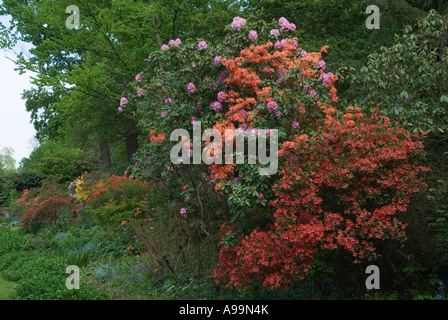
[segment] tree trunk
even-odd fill
[[[138,134],[135,132],[133,132],[126,137],[126,146],[127,162],[130,164],[132,164],[133,160],[133,156],[137,151],[139,147],[138,140]]]
[[[101,140],[99,143],[99,144],[101,155],[102,162],[104,170],[109,171],[111,168],[112,167],[111,158],[110,152],[108,144],[105,140]]]

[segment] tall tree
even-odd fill
[[[151,0],[96,0],[92,1],[80,0],[62,0],[57,2],[48,0],[4,0],[0,10],[0,15],[12,15],[10,27],[0,30],[0,45],[12,47],[18,39],[34,45],[29,53],[22,52],[17,55],[16,63],[20,71],[30,70],[38,73],[32,82],[38,88],[23,93],[40,139],[47,135],[50,137],[61,136],[72,143],[94,141],[97,145],[105,169],[112,167],[109,144],[121,141],[126,144],[126,155],[128,164],[138,147],[138,133],[137,122],[130,115],[125,116],[117,111],[119,100],[125,91],[127,95],[135,95],[134,89],[130,85],[136,74],[143,70],[148,54],[173,38],[194,35],[198,37],[209,35],[223,28],[241,8],[239,1],[215,0],[211,1]],[[66,8],[72,5],[79,7],[80,28],[70,29],[65,26],[70,14],[66,13]]]

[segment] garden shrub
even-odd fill
[[[293,36],[295,25],[282,18],[276,24],[267,24],[261,21],[251,22],[237,16],[227,29],[227,37],[219,45],[211,47],[203,40],[197,42],[174,40],[148,57],[148,68],[137,75],[134,90],[121,99],[120,112],[135,114],[139,119],[142,130],[148,134],[141,136],[142,146],[136,157],[137,161],[129,172],[132,177],[160,182],[172,193],[167,198],[172,209],[179,209],[177,217],[171,217],[173,226],[180,218],[196,228],[194,234],[200,235],[198,243],[220,239],[219,263],[214,275],[221,284],[247,290],[254,281],[268,288],[286,288],[297,275],[305,276],[311,266],[315,254],[321,250],[343,249],[351,253],[357,262],[376,257],[377,241],[386,239],[403,240],[405,228],[398,217],[405,211],[411,195],[425,185],[417,174],[428,169],[416,166],[413,161],[422,151],[421,136],[411,136],[403,128],[394,128],[389,120],[378,115],[378,109],[372,109],[372,117],[365,116],[360,109],[339,105],[335,83],[339,77],[327,71],[323,55],[328,51],[326,46],[318,52],[306,52]],[[261,128],[278,130],[280,170],[275,175],[261,176],[258,170],[264,166],[260,163],[248,165],[248,157],[244,155],[245,164],[229,164],[193,165],[183,162],[171,163],[168,137],[173,130],[183,128],[191,135],[191,126],[199,120],[204,128],[214,128],[225,138],[225,128],[260,136]],[[217,149],[219,142],[201,142],[201,149],[209,144],[214,147],[212,156],[222,156]],[[199,190],[216,196],[208,198],[206,207]],[[192,141],[186,138],[183,146],[191,150]],[[219,224],[221,228],[220,238],[216,237]],[[192,237],[185,245],[193,245]]]
[[[446,16],[442,16],[435,11],[431,11],[425,18],[419,19],[415,27],[409,26],[405,28],[404,36],[395,36],[394,44],[390,47],[383,47],[379,52],[370,55],[367,63],[359,69],[345,68],[339,70],[345,80],[349,81],[356,91],[352,93],[358,104],[369,111],[379,107],[379,113],[386,115],[394,122],[398,120],[398,125],[404,127],[412,132],[422,132],[427,131],[437,137],[446,137],[448,130],[448,115],[447,111],[448,101],[448,53],[446,41],[448,34],[448,20]]]
[[[25,206],[25,210],[21,218],[21,223],[22,229],[29,231],[38,231],[41,227],[59,224],[73,223],[79,214],[79,204],[76,204],[68,195],[65,191],[60,189],[55,185],[46,185],[40,189],[34,190],[31,192],[38,195],[32,197],[29,190],[25,190],[21,198],[16,201]]]

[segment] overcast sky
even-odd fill
[[[30,83],[30,74],[20,75],[14,69],[16,65],[5,57],[14,58],[13,54],[4,50],[0,49],[0,150],[5,147],[9,147],[13,148],[15,152],[14,157],[18,164],[23,157],[28,157],[33,148],[31,142],[35,135],[35,131],[30,121],[30,115],[26,112],[25,105],[25,101],[21,99],[21,94],[24,89],[28,89],[32,87]],[[10,17],[0,17],[0,21],[3,25],[7,25]],[[0,4],[3,2],[0,0]]]

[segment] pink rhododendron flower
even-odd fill
[[[303,56],[301,57],[306,57],[307,56],[307,52],[304,50],[303,50],[299,53]]]
[[[214,63],[218,65],[221,64],[222,57],[220,56],[215,56],[214,61]]]
[[[218,111],[222,110],[222,104],[218,101],[214,101],[216,102],[212,102],[211,105],[213,109],[217,112],[220,112]]]
[[[248,128],[248,126],[245,122],[243,125],[238,128],[238,130],[240,133],[244,133]]]
[[[136,82],[141,82],[143,78],[140,74],[137,74],[135,77]]]
[[[118,107],[118,111],[121,111],[119,112],[123,111],[123,108],[122,107]]]
[[[269,103],[268,101],[267,108],[269,112],[272,112],[278,108],[278,106],[276,102],[274,101],[270,101]]]
[[[169,45],[171,46],[175,45],[173,46],[179,46],[181,44],[181,40],[178,38],[175,40],[171,40],[169,41]]]
[[[144,90],[141,88],[139,88],[137,92],[137,95],[140,96],[144,95]]]
[[[166,99],[165,100],[166,105],[168,103],[174,103],[174,102],[171,98],[168,98]]]
[[[191,124],[193,125],[195,122],[197,118],[193,116],[191,118]]]
[[[258,37],[258,35],[256,31],[252,30],[251,30],[248,35],[249,39],[252,41],[256,41]]]
[[[190,93],[194,92],[196,89],[195,85],[191,82],[189,83],[187,88]]]
[[[239,29],[247,23],[246,19],[239,17],[234,17],[233,21],[231,25],[232,29]]]
[[[264,199],[264,196],[261,192],[258,196],[259,199]]]
[[[283,28],[287,29],[289,25],[289,23],[287,19],[283,17],[281,17],[278,21],[279,25]]]
[[[288,29],[292,31],[296,30],[296,25],[293,23],[289,23],[287,27],[287,29]]]
[[[188,185],[184,185],[183,188],[183,190],[186,190],[190,187]]]
[[[126,97],[122,97],[120,101],[120,106],[122,106],[128,103],[128,99]]]
[[[164,51],[170,48],[169,47],[169,46],[165,44],[164,43],[161,47],[161,50]]]
[[[267,134],[267,136],[271,134],[271,129],[266,129],[265,134],[266,136]]]
[[[295,121],[292,123],[292,127],[295,129],[299,128],[300,126],[299,122]]]
[[[161,116],[164,117],[167,115],[167,111],[166,113],[165,111],[161,113]]]
[[[201,49],[206,49],[208,47],[206,42],[204,41],[200,41],[198,44],[198,48]]]
[[[150,54],[148,57],[148,59],[149,61],[152,57]]]
[[[278,36],[280,35],[280,33],[278,29],[272,29],[270,32],[271,35]]]
[[[317,65],[319,68],[324,69],[326,68],[326,64],[324,60],[320,60]]]
[[[333,73],[329,72],[330,73],[322,74],[320,77],[320,79],[322,79],[324,84],[328,86],[332,84],[332,80],[331,80],[333,76]]]
[[[183,216],[185,216],[187,212],[186,208],[182,208],[181,207],[180,212]]]
[[[282,114],[280,110],[277,110],[275,113],[275,115],[278,117],[282,115],[280,114]]]
[[[220,91],[217,96],[219,102],[225,102],[226,94],[224,91]]]
[[[314,90],[311,90],[309,94],[313,99],[317,94],[318,93]]]
[[[284,47],[288,42],[287,39],[283,39],[280,41],[276,42],[274,46],[276,47],[274,48],[280,48],[280,49]]]

